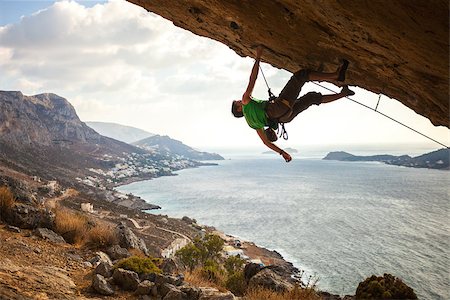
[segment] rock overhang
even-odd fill
[[[188,30],[198,35],[208,37],[223,43],[241,56],[254,56],[254,46],[260,44],[267,47],[262,60],[274,66],[293,72],[301,68],[319,69],[324,65],[326,71],[332,71],[338,66],[340,59],[345,58],[351,61],[346,83],[394,98],[428,119],[435,125],[450,127],[449,116],[449,1],[439,0],[432,1],[386,0],[358,1],[348,0],[329,0],[325,1],[309,0],[298,1],[290,0],[182,0],[127,0],[172,21],[177,26]]]

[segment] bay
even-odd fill
[[[448,299],[450,294],[449,279],[449,226],[450,173],[446,171],[398,167],[377,163],[328,161],[309,159],[296,159],[288,164],[276,157],[260,157],[256,158],[238,158],[219,162],[218,166],[183,170],[173,177],[164,177],[119,187],[119,191],[136,194],[151,203],[161,206],[161,210],[150,212],[175,217],[188,216],[197,219],[199,223],[213,226],[220,230],[279,252],[298,268],[319,277],[319,289],[337,294],[354,294],[358,283],[373,274],[382,276],[386,272],[401,278],[414,289],[421,299]]]

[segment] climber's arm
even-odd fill
[[[243,106],[249,103],[251,99],[251,95],[255,85],[259,70],[259,64],[261,55],[262,55],[263,50],[262,46],[257,48],[256,59],[252,69],[249,81],[247,88],[242,97]]]
[[[286,152],[282,149],[280,148],[269,140],[266,135],[263,128],[256,129],[256,130],[259,136],[263,142],[267,147],[281,155],[282,155],[286,162],[288,162],[292,160],[292,157]]]

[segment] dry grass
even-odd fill
[[[133,256],[141,257],[143,258],[147,256],[141,251],[141,250],[133,248],[129,249],[128,250],[132,257]]]
[[[278,293],[271,290],[266,289],[262,288],[256,288],[248,289],[243,299],[248,300],[262,300],[260,299],[269,300],[318,300],[322,298],[316,293],[314,289],[303,289],[296,287],[291,291],[283,293]]]
[[[55,211],[55,231],[64,237],[66,241],[72,244],[82,244],[86,238],[88,230],[88,221],[86,217],[78,213],[71,212],[70,210],[60,208]]]
[[[104,249],[110,246],[117,244],[118,240],[114,228],[110,225],[104,222],[99,222],[92,226],[89,222],[88,217],[79,212],[75,212],[65,208],[58,207],[55,211],[55,231],[64,237],[67,242],[81,246],[88,247],[92,249]]]
[[[7,186],[4,186],[0,187],[0,219],[4,219],[14,205],[15,203],[15,197]]]
[[[88,230],[84,241],[84,245],[90,248],[95,249],[104,249],[109,247],[115,244],[117,244],[118,240],[114,229],[109,226],[105,224],[98,224],[92,228]]]
[[[228,290],[223,286],[219,285],[205,278],[202,268],[196,268],[191,272],[187,271],[184,275],[185,275],[185,281],[192,284],[192,285],[200,287],[210,287],[215,288],[222,292],[226,292]]]

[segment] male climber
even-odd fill
[[[315,92],[308,93],[297,99],[303,85],[308,81],[329,81],[334,80],[341,81],[345,81],[345,74],[349,63],[346,59],[341,66],[333,73],[325,73],[308,70],[300,70],[294,73],[277,98],[273,101],[264,101],[253,99],[251,95],[254,88],[259,70],[259,64],[263,49],[262,47],[257,47],[256,60],[252,69],[249,81],[247,88],[242,97],[242,100],[235,100],[232,104],[232,112],[235,117],[239,118],[244,116],[249,126],[255,130],[265,145],[274,151],[278,153],[288,162],[292,159],[289,153],[275,145],[272,141],[276,140],[276,135],[272,138],[271,129],[265,132],[264,127],[273,127],[273,124],[283,123],[287,123],[293,120],[298,114],[314,104],[328,103],[347,96],[355,94],[345,84],[340,93],[336,94],[325,95]]]

